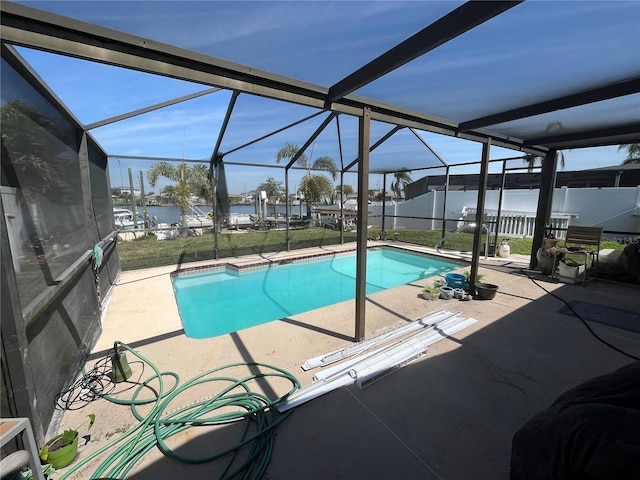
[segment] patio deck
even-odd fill
[[[579,319],[558,312],[565,304],[539,287],[521,270],[529,264],[526,257],[482,261],[483,280],[501,287],[494,300],[466,302],[439,300],[429,302],[417,296],[426,280],[377,293],[367,298],[366,331],[368,337],[438,310],[461,311],[464,318],[474,317],[478,323],[430,347],[426,356],[362,390],[352,384],[297,407],[290,418],[278,427],[271,462],[264,477],[271,480],[296,478],[313,479],[508,479],[512,435],[530,416],[546,407],[562,392],[594,376],[606,373],[632,361],[595,339]],[[88,363],[89,368],[118,340],[130,345],[163,370],[175,371],[184,380],[223,364],[243,361],[263,362],[287,369],[306,387],[316,371],[304,372],[300,366],[307,359],[351,343],[355,329],[353,300],[215,338],[201,340],[189,339],[183,334],[169,277],[175,266],[122,273],[104,315],[103,332]],[[537,283],[565,301],[580,300],[637,312],[639,287],[602,281],[579,285],[558,284],[539,274],[533,274]],[[76,425],[88,413],[95,413],[98,419],[91,432],[92,441],[81,449],[77,462],[136,423],[129,408],[98,400],[81,409],[66,412],[57,427]],[[166,457],[154,448],[126,478],[143,479],[213,478],[211,464],[187,465]],[[591,328],[605,340],[634,355],[640,356],[640,334],[590,322]],[[192,428],[170,440],[181,451],[199,450],[219,441],[220,433]],[[88,478],[98,463],[91,463],[70,478]],[[193,400],[207,392],[193,392]]]

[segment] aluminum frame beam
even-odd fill
[[[297,80],[151,40],[5,1],[0,4],[0,23],[2,27],[2,41],[8,43],[159,75],[266,97],[326,110],[328,88]],[[365,107],[369,110],[371,119],[402,126],[412,127],[440,134],[481,142],[490,136],[494,145],[540,155],[544,155],[548,149],[543,146],[523,146],[523,140],[493,132],[459,132],[457,123],[396,106],[354,95],[348,95],[329,105],[332,111],[360,117]]]
[[[222,153],[227,155],[246,147],[259,142],[293,127],[324,113],[324,111],[319,111],[278,129],[264,135],[256,139],[252,140],[234,148]]]
[[[544,144],[553,149],[561,150],[566,149],[586,147],[610,145],[616,145],[640,142],[640,122],[635,122],[630,124],[577,132],[568,134],[535,138],[525,141],[524,144]]]
[[[478,194],[476,212],[476,226],[474,232],[473,251],[470,271],[469,288],[469,294],[476,296],[476,280],[479,268],[480,249],[483,230],[483,226],[487,181],[491,142],[489,139],[482,147],[482,156],[480,177],[480,181],[478,187]],[[489,236],[487,230],[487,235],[486,240],[488,245]]]
[[[454,10],[378,57],[364,66],[330,87],[327,97],[327,102],[332,103],[392,71],[453,39],[513,7],[517,5],[522,1],[487,1],[481,2],[469,1]]]
[[[341,118],[338,115],[336,118],[336,131],[338,143],[339,150],[340,164],[340,245],[344,244],[344,176],[344,158],[342,146],[342,138],[339,119]]]
[[[1,55],[20,75],[28,81],[30,85],[50,103],[71,123],[78,126],[78,128],[82,129],[82,124],[54,92],[44,81],[24,58],[11,46],[2,41],[1,48]],[[4,37],[4,28],[1,32],[2,37]],[[3,3],[0,3],[0,11]]]
[[[31,419],[34,433],[38,441],[43,442],[47,427],[43,422],[37,408],[36,384],[32,371],[26,362],[29,344],[26,329],[13,262],[11,255],[4,253],[11,251],[6,225],[6,218],[3,201],[0,196],[0,248],[4,254],[0,256],[0,314],[2,318],[0,325],[0,339],[3,356],[3,374],[9,373],[5,380],[11,388],[7,393],[6,400],[10,407],[15,407],[15,414],[19,417],[27,417]]]
[[[524,118],[588,104],[633,94],[640,92],[640,78],[633,79],[606,86],[537,103],[482,117],[472,120],[460,123],[459,128],[461,132],[477,129]]]
[[[320,99],[317,106],[321,108],[326,89],[254,68],[147,39],[40,10],[8,2],[1,2],[2,41],[55,53],[59,53],[110,65],[123,66],[136,70],[159,74],[169,77],[186,79],[201,83],[251,93],[251,85],[264,87],[268,90],[287,91],[294,99],[298,93]],[[220,83],[210,83],[215,76]]]
[[[368,198],[370,127],[370,109],[364,108],[363,115],[359,117],[358,134],[358,192],[357,203],[358,207],[356,245],[356,287],[355,310],[355,341],[362,341],[365,337],[366,301],[366,276],[367,252]]]
[[[550,216],[552,207],[553,193],[555,186],[555,180],[557,172],[557,151],[551,150],[543,160],[540,182],[540,191],[538,196],[538,200],[530,260],[529,269],[536,269],[538,263],[537,256],[538,249],[542,246]]]
[[[298,152],[290,161],[285,167],[287,170],[291,168],[324,130],[329,124],[339,113],[333,112],[327,116],[305,143],[299,150]],[[310,170],[311,166],[309,163],[308,167]],[[311,159],[308,160],[311,161]]]
[[[158,162],[159,161],[177,162],[194,163],[199,163],[210,164],[211,159],[191,159],[171,157],[140,156],[121,154],[107,154],[108,158],[119,159],[150,161]]]
[[[387,232],[385,231],[386,209],[386,193],[387,177],[387,173],[383,173],[383,177],[382,200],[382,213],[381,232]],[[396,213],[394,208],[394,225],[395,223],[395,213]]]
[[[421,137],[413,128],[408,128],[424,146],[442,163],[442,166],[449,167],[448,163],[444,161],[440,155]]]
[[[441,235],[443,239],[446,235],[446,215],[448,206],[449,188],[450,170],[450,166],[446,165],[445,178],[446,178],[445,183],[444,194],[442,212],[442,224]]]
[[[130,112],[115,116],[85,125],[85,130],[90,130],[130,118],[157,110],[203,96],[215,92],[222,90],[216,86],[208,89],[183,96],[138,109]]]
[[[286,223],[285,221],[286,231],[285,235],[286,237],[287,251],[290,251],[290,212],[289,183],[288,172],[304,153],[304,152],[315,140],[338,114],[334,112],[329,114],[317,128],[307,141],[298,151],[285,167],[285,185]],[[307,166],[309,170],[311,169],[310,158]]]
[[[210,159],[209,168],[212,193],[213,226],[214,236],[214,258],[218,259],[219,242],[218,235],[219,216],[218,211],[218,196],[219,186],[224,184],[226,190],[226,177],[224,177],[223,155],[219,152],[222,141],[225,134],[234,108],[240,92],[234,91],[232,94],[228,104],[224,119],[222,124]]]
[[[159,162],[157,161],[177,162],[210,164],[211,160],[209,159],[187,159],[171,157],[156,157],[138,156],[117,154],[109,155],[103,154],[109,158],[148,161]],[[280,169],[284,169],[285,166],[274,164],[265,164],[246,162],[241,162],[225,161],[225,165],[243,166],[263,168]],[[307,168],[299,167],[294,165],[289,170],[307,170]],[[226,156],[227,152],[221,152],[219,155]],[[311,168],[312,171],[316,171],[316,169]]]
[[[369,152],[373,151],[379,146],[404,127],[396,126],[393,128],[383,136],[373,145],[369,148]],[[343,172],[348,172],[354,165],[358,164],[359,158],[357,158],[354,160],[344,168],[343,167]]]

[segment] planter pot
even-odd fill
[[[543,240],[544,244],[537,252],[536,255],[538,262],[538,267],[542,274],[548,275],[552,274],[553,265],[556,254],[556,246],[559,240],[554,238],[546,238]]]
[[[55,437],[47,443],[49,450],[46,462],[52,465],[55,469],[59,469],[68,466],[75,458],[77,454],[78,440],[78,435],[77,433],[72,443],[57,449],[55,443],[62,440],[62,434]]]
[[[466,292],[464,289],[460,288],[455,288],[454,291],[454,298],[458,299],[462,299],[465,295],[466,297]]]
[[[451,273],[447,273],[445,276],[446,282],[447,282],[447,286],[454,288],[462,288],[464,285],[466,279],[464,275],[460,274]]]
[[[453,298],[454,294],[454,289],[451,287],[447,286],[444,286],[440,287],[440,296],[442,299],[449,300]]]
[[[440,292],[422,292],[422,297],[426,300],[432,300],[430,301],[436,300],[439,298],[440,294]]]
[[[494,298],[499,287],[497,285],[485,283],[479,283],[476,285],[477,293],[479,298],[485,300],[490,300]]]

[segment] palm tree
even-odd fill
[[[334,181],[337,177],[338,169],[334,160],[330,157],[326,156],[322,156],[318,158],[310,165],[306,156],[303,152],[297,159],[295,163],[299,166],[307,169],[307,173],[300,183],[299,190],[304,196],[307,207],[307,218],[311,218],[311,206],[321,204],[324,196],[331,194],[333,187],[331,182],[323,175],[311,175],[311,169],[329,171]],[[277,152],[276,159],[277,164],[284,160],[292,160],[299,152],[299,147],[288,142]]]
[[[326,176],[321,175],[308,174],[301,180],[299,190],[303,193],[307,207],[307,217],[311,217],[311,205],[318,205],[322,204],[324,198],[331,195],[333,192],[333,184]]]
[[[541,163],[544,157],[532,154],[526,154],[522,158],[524,162],[528,165],[528,171],[531,172],[535,166],[535,165],[539,158]],[[558,153],[560,161],[561,169],[564,170],[565,166],[565,158],[563,152],[559,151]]]
[[[394,180],[391,184],[391,188],[395,195],[397,199],[402,199],[402,193],[405,189],[407,185],[413,181],[410,174],[410,171],[402,170],[394,173]]]
[[[167,197],[168,197],[170,202],[175,202],[176,191],[176,187],[173,185],[166,185],[161,191],[161,195]]]
[[[640,163],[640,143],[634,143],[630,144],[623,144],[618,146],[618,151],[625,150],[627,151],[627,159],[624,160],[622,164],[635,164]]]
[[[343,185],[341,188],[340,186],[336,188],[336,193],[338,193],[338,195],[341,191],[343,195],[352,195],[354,192],[354,190],[352,186],[350,185]]]
[[[151,165],[147,172],[147,177],[150,185],[154,187],[161,176],[177,183],[174,191],[176,204],[180,208],[183,228],[183,235],[187,234],[187,220],[186,216],[191,204],[191,196],[197,196],[204,199],[208,202],[212,201],[212,183],[209,178],[209,169],[204,165],[200,164],[190,167],[184,162],[176,166],[166,162],[158,162]]]

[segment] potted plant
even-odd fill
[[[425,286],[422,292],[422,297],[427,300],[435,300],[439,298],[441,292],[440,288],[442,284],[438,282],[434,283],[435,284]]]
[[[463,273],[464,277],[465,275],[464,289],[468,291],[469,287],[469,283],[471,275],[471,274],[470,270],[465,270]],[[478,272],[476,275],[476,277],[475,281],[476,285],[481,281],[484,276],[485,275]]]
[[[78,428],[66,430],[61,434],[48,441],[39,451],[39,455],[42,462],[51,464],[56,469],[65,467],[71,463],[75,458],[77,454],[78,440]],[[89,422],[87,430],[91,428],[95,421],[95,414],[88,414]]]

